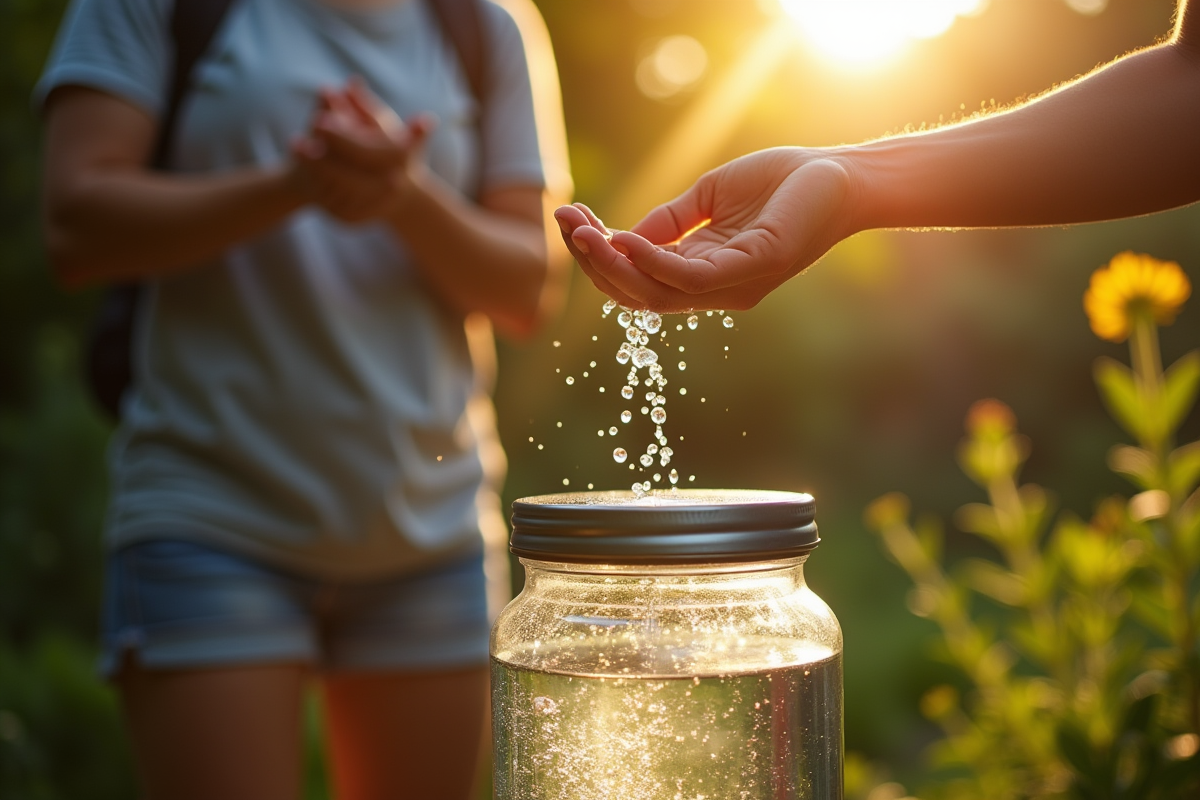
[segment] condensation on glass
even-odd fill
[[[628,492],[566,494],[529,498],[514,503],[512,548],[526,568],[525,588],[496,621],[491,641],[495,798],[507,800],[838,800],[842,797],[842,636],[833,612],[805,584],[803,567],[817,539],[811,496],[777,492],[668,491],[636,499]]]

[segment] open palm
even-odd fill
[[[563,207],[556,214],[568,245],[596,286],[622,304],[668,312],[705,308],[751,308],[766,294],[819,258],[827,249],[850,232],[844,223],[829,224],[846,205],[850,179],[845,169],[824,151],[781,148],[750,154],[707,173],[682,196],[653,210],[631,230],[611,234],[585,206]]]

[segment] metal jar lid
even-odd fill
[[[819,542],[813,498],[807,494],[772,491],[736,490],[674,490],[657,492],[638,498],[628,491],[565,493],[523,498],[513,502],[511,551],[520,557],[568,563],[673,564],[742,562],[794,557],[810,552]]]

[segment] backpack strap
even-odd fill
[[[427,0],[446,36],[456,50],[468,82],[475,97],[481,104],[486,102],[487,86],[485,79],[486,49],[486,39],[483,28],[481,0]]]
[[[216,32],[235,0],[175,0],[170,21],[170,31],[174,52],[169,89],[168,101],[161,120],[152,162],[157,168],[164,168],[169,154],[182,102],[190,88],[193,68],[208,49]]]

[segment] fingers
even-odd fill
[[[710,220],[712,213],[712,173],[707,173],[682,194],[673,200],[654,209],[630,229],[654,244],[667,244],[677,241],[690,231]]]
[[[360,168],[370,170],[389,170],[404,166],[408,153],[408,148],[398,144],[380,131],[371,132],[366,135],[360,132],[351,132],[342,125],[324,116],[318,119],[314,127],[313,135],[322,141],[326,148],[329,156],[335,159],[343,160]]]
[[[599,230],[607,237],[611,237],[611,232],[607,227],[594,213],[587,205],[578,202],[571,205],[572,207],[582,212],[589,225]]]

